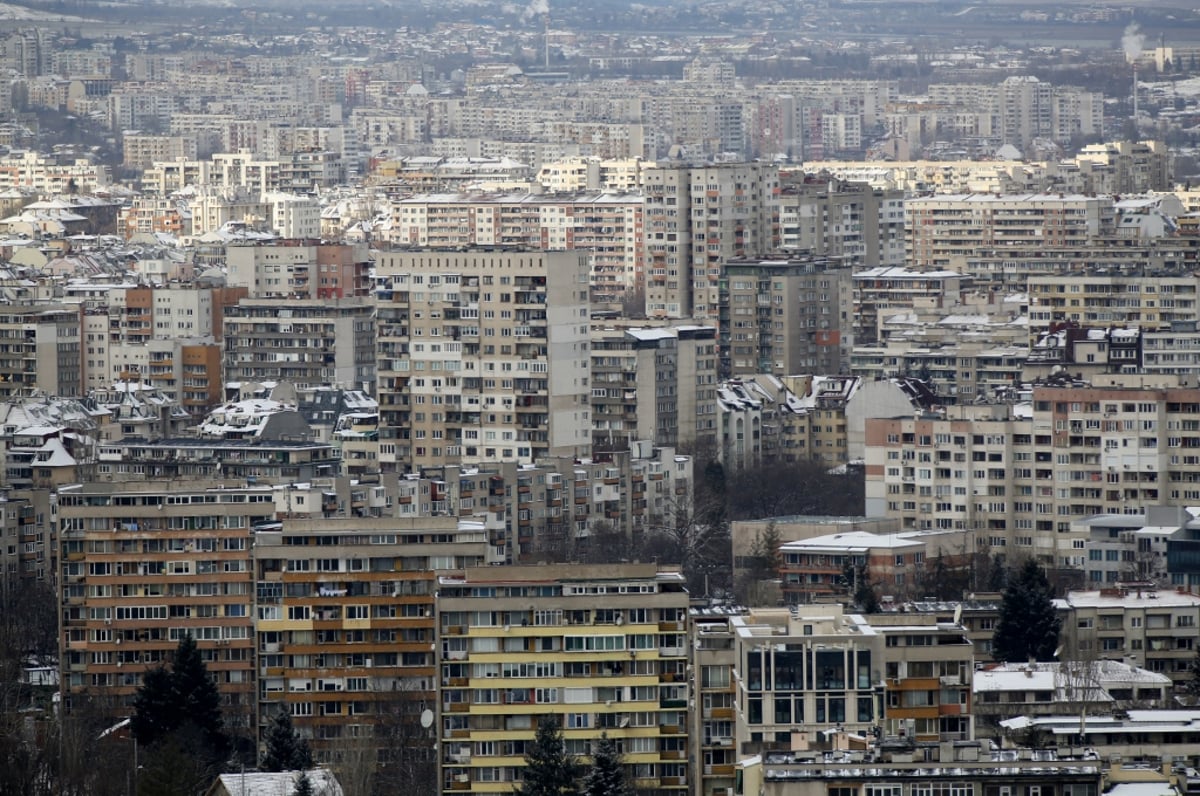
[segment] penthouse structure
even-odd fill
[[[648,564],[472,568],[437,579],[436,611],[439,655],[438,694],[439,751],[443,794],[464,790],[502,796],[519,781],[523,758],[543,717],[555,717],[562,728],[568,753],[588,757],[602,732],[620,746],[634,786],[651,794],[685,793],[689,783],[689,754],[695,752],[688,736],[688,604],[681,574]]]
[[[518,246],[550,250],[577,250],[587,252],[590,258],[592,299],[599,304],[623,301],[627,297],[642,296],[643,203],[641,195],[581,192],[554,194],[427,194],[402,199],[395,203],[389,237],[393,244],[438,248],[455,248],[465,246]]]
[[[487,461],[531,462],[549,455],[586,456],[591,448],[588,330],[589,315],[587,255],[577,252],[481,249],[462,251],[397,251],[382,253],[376,262],[379,394],[381,418],[379,463],[384,470]]]

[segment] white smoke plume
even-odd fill
[[[1139,26],[1135,23],[1130,23],[1125,29],[1121,41],[1121,45],[1127,60],[1131,62],[1135,60],[1142,54],[1145,40],[1145,36],[1139,32]]]
[[[522,13],[521,18],[522,22],[529,22],[541,16],[548,15],[550,10],[548,0],[532,0]]]

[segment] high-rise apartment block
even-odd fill
[[[492,461],[532,462],[547,455],[586,456],[591,448],[588,260],[585,253],[487,249],[462,250],[396,251],[381,253],[376,262],[379,396],[381,418],[380,465],[385,471],[435,465]]]
[[[966,257],[978,250],[999,247],[1023,247],[1044,250],[1079,248],[1098,236],[1112,234],[1116,227],[1116,211],[1111,197],[1053,194],[1000,195],[986,194],[947,194],[909,199],[905,204],[908,244],[909,266],[917,270],[943,269],[952,266],[955,257]]]
[[[438,578],[436,608],[439,659],[438,700],[442,793],[465,791],[493,796],[509,793],[518,781],[540,719],[553,716],[562,727],[568,753],[588,757],[602,733],[617,743],[639,792],[662,794],[687,793],[689,756],[695,750],[688,736],[688,599],[680,572],[662,571],[654,564],[625,564],[612,566],[557,566],[472,568]]]
[[[229,286],[246,288],[251,298],[336,299],[370,295],[370,273],[371,262],[367,246],[363,244],[324,243],[311,240],[289,239],[267,244],[230,245],[226,250]]]
[[[597,450],[623,450],[638,440],[651,440],[655,445],[672,446],[711,442],[714,437],[716,406],[716,329],[709,326],[681,326],[654,328],[619,328],[594,326],[591,335],[591,400],[593,440]]]
[[[302,733],[312,738],[319,759],[329,760],[348,744],[363,743],[381,726],[406,722],[415,729],[422,709],[432,707],[436,683],[434,602],[435,572],[485,564],[488,545],[483,525],[441,516],[418,519],[376,518],[290,520],[262,526],[254,533],[255,645],[258,655],[258,724],[265,729],[277,710],[287,710]],[[383,732],[378,743],[386,748]]]
[[[438,194],[414,196],[395,202],[389,237],[394,244],[438,248],[454,248],[464,246],[521,246],[537,249],[586,251],[590,257],[592,298],[595,303],[618,302],[642,294],[643,200],[638,194],[590,193],[532,194]]]
[[[62,487],[58,493],[59,540],[61,563],[62,618],[60,624],[62,681],[68,700],[72,694],[97,691],[117,697],[129,706],[146,670],[166,662],[185,632],[194,636],[222,694],[226,722],[235,728],[249,729],[255,709],[255,680],[252,550],[254,526],[274,519],[275,507],[271,490],[263,488],[227,488],[216,482],[153,481],[122,483],[89,483]]]
[[[726,377],[769,373],[780,376],[802,373],[842,373],[847,369],[853,341],[851,302],[851,270],[837,261],[822,257],[798,257],[782,259],[735,259],[725,261],[718,294],[720,330],[721,374]]]
[[[50,394],[64,396],[80,396],[83,390],[83,356],[80,341],[81,314],[79,307],[62,304],[31,303],[6,305],[0,311],[0,337],[6,342],[0,349],[0,399],[16,395],[33,388],[38,388]]]
[[[903,266],[905,257],[904,194],[901,190],[874,188],[866,183],[839,180],[823,175],[805,175],[783,178],[779,204],[780,248],[786,251],[803,250],[814,255],[840,258],[847,267]]]
[[[762,256],[778,247],[779,169],[761,162],[702,166],[657,166],[644,171],[646,263],[646,312],[652,317],[715,319],[719,312],[721,265],[729,259]]]

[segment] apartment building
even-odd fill
[[[655,328],[617,328],[593,325],[591,333],[591,401],[593,444],[597,450],[622,450],[639,440],[652,440],[655,445],[668,446],[702,444],[712,441],[716,410],[716,387],[715,328],[702,326],[678,326]]]
[[[59,582],[57,538],[53,532],[55,515],[51,499],[52,489],[37,488],[33,489],[5,489],[0,495],[0,565],[0,587],[8,589],[20,583],[29,584],[48,581],[52,584]]]
[[[195,137],[146,134],[124,134],[121,139],[123,151],[122,167],[130,169],[143,170],[150,168],[156,162],[181,160],[196,160],[198,155],[197,141]]]
[[[37,389],[57,396],[80,396],[83,391],[83,356],[80,342],[81,313],[79,307],[54,303],[7,304],[0,309],[0,389],[0,399]]]
[[[1182,692],[1193,677],[1191,669],[1200,639],[1200,596],[1181,589],[1176,591],[1160,590],[1149,583],[1118,583],[1098,590],[1072,591],[1056,603],[1063,616],[1064,642],[1084,660],[1110,659],[1124,661],[1170,678],[1175,693]]]
[[[877,534],[866,531],[849,531],[784,543],[779,549],[781,560],[779,571],[784,601],[790,606],[854,592],[856,585],[853,581],[859,570],[888,594],[904,594],[917,578],[917,574],[923,569],[926,556],[926,542],[910,534]],[[846,582],[848,574],[852,582]]]
[[[258,299],[275,298],[328,300],[370,295],[370,255],[366,244],[326,243],[308,239],[285,239],[264,243],[241,243],[228,246],[225,252],[229,286],[245,288],[250,298]]]
[[[113,696],[115,715],[126,716],[146,671],[167,661],[185,632],[193,635],[222,696],[225,721],[235,732],[249,732],[256,708],[255,682],[252,547],[254,526],[274,519],[274,503],[269,489],[229,487],[214,481],[156,481],[135,483],[93,483],[62,486],[57,493],[61,568],[61,678],[68,707],[73,693]]]
[[[761,256],[778,248],[779,170],[769,164],[743,163],[705,166],[657,166],[644,170],[646,311],[650,317],[713,319],[719,315],[722,264],[731,259]]]
[[[1159,273],[1150,278],[1139,272],[1124,273],[1102,272],[1098,269],[1087,273],[1073,274],[1031,274],[1027,281],[1030,305],[1029,328],[1032,342],[1057,324],[1070,323],[1085,327],[1133,327],[1148,330],[1166,329],[1175,323],[1194,323],[1200,319],[1200,305],[1197,301],[1198,280],[1194,273]]]
[[[858,269],[876,266],[902,266],[905,258],[904,195],[901,190],[874,188],[865,183],[840,180],[822,175],[782,176],[779,206],[780,246],[784,251],[803,250],[815,255],[839,258],[846,266]]]
[[[1194,485],[1200,460],[1188,454],[1198,410],[1193,389],[1174,385],[1171,377],[1111,376],[1097,377],[1091,386],[1035,386],[1030,404],[947,407],[943,412],[895,420],[867,420],[867,511],[900,518],[905,528],[977,529],[980,541],[996,552],[1035,555],[1049,566],[1083,572],[1088,540],[1086,528],[1071,525],[1074,519],[1102,514],[1142,514],[1150,507],[1200,499]]]
[[[905,202],[909,265],[916,270],[946,268],[952,265],[954,257],[968,256],[980,248],[997,247],[1032,247],[1044,250],[1078,247],[1099,236],[1112,234],[1116,228],[1116,212],[1112,197],[1075,194],[949,194],[914,198]]]
[[[533,194],[424,194],[401,199],[393,204],[389,239],[393,244],[437,248],[453,248],[465,246],[516,246],[550,250],[580,250],[590,255],[592,299],[595,304],[616,303],[642,293],[643,201],[640,195],[604,192],[595,193]]]
[[[503,461],[533,462],[551,454],[585,458],[591,448],[588,259],[584,253],[480,248],[463,251],[394,251],[381,253],[376,261],[379,395],[381,415],[380,464],[384,471],[446,464]]]
[[[226,310],[224,317],[225,382],[288,381],[300,388],[308,386],[336,385],[373,391],[376,377],[375,346],[376,325],[374,304],[366,297],[353,296],[344,298],[245,298]]]
[[[1165,142],[1149,140],[1140,142],[1122,141],[1087,145],[1075,156],[1074,162],[1090,179],[1090,188],[1092,193],[1124,194],[1171,190],[1172,156]]]
[[[785,259],[733,259],[725,261],[718,294],[721,350],[720,371],[725,378],[767,373],[779,376],[802,373],[840,373],[846,370],[854,340],[852,312],[851,269],[842,266],[840,262],[823,257],[789,257]]]
[[[735,786],[735,765],[738,759],[734,746],[737,694],[735,673],[738,663],[731,618],[746,613],[740,609],[693,608],[690,614],[693,651],[692,674],[693,701],[689,715],[689,735],[693,740],[693,748],[699,747],[690,758],[690,780],[693,784],[693,792],[700,796],[726,796]]]
[[[853,342],[862,345],[879,342],[881,326],[890,314],[913,310],[918,307],[929,309],[961,304],[963,292],[971,289],[973,280],[970,275],[947,269],[915,269],[904,267],[867,268],[852,275]]]
[[[882,671],[884,650],[883,637],[870,631],[864,616],[845,614],[839,604],[798,606],[794,609],[768,609],[730,618],[736,664],[727,675],[733,679],[738,719],[734,724],[733,748],[740,757],[775,750],[803,750],[817,745],[819,733],[837,728],[868,735],[884,718]]]
[[[487,564],[488,545],[483,526],[449,517],[420,518],[356,518],[292,520],[261,526],[254,534],[255,632],[259,674],[257,726],[261,735],[279,709],[287,709],[301,733],[310,738],[319,761],[332,762],[347,744],[361,743],[383,725],[378,744],[386,750],[386,725],[407,722],[416,727],[421,711],[434,705],[436,676],[434,601],[436,572]],[[428,752],[433,753],[434,736],[430,734]]]
[[[660,571],[655,564],[625,564],[601,567],[552,565],[531,567],[475,568],[437,578],[438,718],[442,793],[466,791],[501,796],[520,780],[523,758],[542,718],[553,716],[561,724],[568,752],[587,758],[602,732],[619,745],[635,787],[650,794],[685,793],[689,785],[689,756],[695,749],[688,736],[688,599],[680,572]]]

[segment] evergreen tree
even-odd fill
[[[633,791],[626,779],[623,764],[623,759],[614,741],[608,738],[607,734],[602,734],[594,750],[592,764],[584,776],[582,796],[633,796]]]
[[[200,730],[216,756],[222,757],[229,751],[229,741],[223,730],[223,720],[221,712],[219,691],[209,673],[191,634],[187,633],[179,642],[172,665],[172,685],[184,720],[192,723]]]
[[[292,796],[314,796],[314,789],[311,780],[306,772],[300,774],[297,780],[293,791]]]
[[[1052,661],[1058,642],[1061,620],[1052,603],[1052,591],[1044,572],[1034,559],[1028,559],[1020,569],[1010,577],[1004,589],[1000,613],[993,639],[993,656],[1003,662]]]
[[[208,672],[190,633],[180,641],[170,669],[161,666],[146,672],[141,686],[135,696],[131,730],[138,743],[147,750],[150,764],[160,762],[155,758],[162,757],[163,777],[175,776],[176,764],[171,762],[181,751],[192,759],[198,769],[209,773],[219,772],[227,757],[230,747],[229,737],[224,733],[219,693]]]
[[[539,723],[535,739],[527,751],[525,758],[524,778],[519,788],[514,791],[522,796],[559,796],[576,793],[580,774],[580,767],[573,755],[567,754],[558,721],[553,717],[546,717]]]
[[[260,770],[270,772],[304,770],[312,768],[313,764],[312,754],[307,741],[298,734],[293,725],[290,711],[284,706],[275,715],[266,733],[264,755],[259,766]]]

